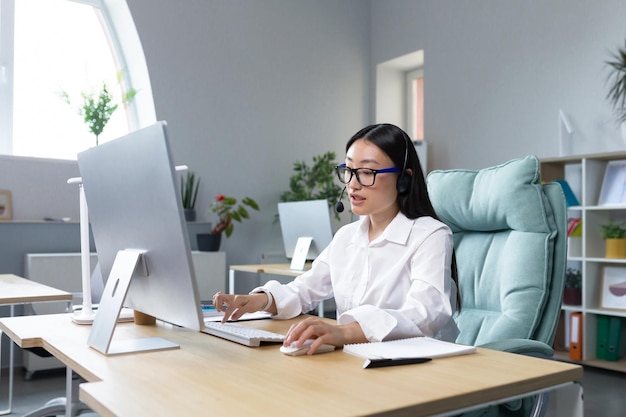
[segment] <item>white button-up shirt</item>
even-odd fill
[[[454,341],[458,333],[458,329],[452,317],[455,311],[457,288],[451,277],[451,260],[453,249],[452,233],[446,225],[430,217],[422,217],[412,220],[399,213],[380,236],[370,242],[368,237],[369,221],[367,217],[343,227],[336,233],[331,243],[313,263],[312,268],[287,284],[271,281],[253,291],[265,290],[272,292],[279,313],[274,318],[287,319],[312,310],[323,300],[334,296],[337,308],[338,325],[357,321],[369,341],[378,341],[417,336],[427,336]]]

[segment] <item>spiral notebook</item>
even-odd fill
[[[427,337],[415,337],[388,341],[353,344],[344,345],[344,352],[368,359],[393,359],[416,358],[437,358],[475,353],[476,349],[474,346],[463,345]]]

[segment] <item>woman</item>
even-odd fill
[[[459,333],[453,318],[458,302],[452,235],[450,229],[438,220],[429,199],[419,160],[411,140],[403,130],[389,123],[365,127],[354,135],[346,144],[346,162],[336,167],[340,181],[345,183],[353,214],[361,216],[361,220],[342,227],[335,235],[332,242],[313,263],[313,267],[286,285],[272,280],[247,295],[216,294],[212,300],[218,310],[225,312],[224,320],[237,319],[244,313],[265,310],[271,312],[276,319],[288,319],[314,309],[320,301],[334,296],[337,308],[337,325],[330,324],[316,317],[310,317],[292,325],[283,344],[300,347],[308,339],[315,339],[307,353],[312,355],[321,344],[330,344],[340,347],[344,344],[386,340],[417,336],[427,336],[453,341]]]

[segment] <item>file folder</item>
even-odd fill
[[[608,344],[606,352],[606,360],[613,361],[618,361],[621,353],[620,349],[621,331],[622,321],[620,317],[609,317],[608,336]]]
[[[597,315],[597,332],[596,355],[597,359],[607,359],[607,352],[609,332],[609,325],[610,317],[605,315]]]
[[[576,206],[580,206],[580,203],[567,181],[563,180],[554,180],[561,185],[564,195],[566,199],[566,205],[567,207]]]
[[[579,361],[582,360],[582,313],[578,312],[572,312],[570,315],[570,328],[569,349],[569,353],[570,359]]]

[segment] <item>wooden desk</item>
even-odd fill
[[[86,345],[90,327],[73,324],[68,314],[5,318],[0,320],[0,327],[21,347],[42,346],[90,382],[80,386],[80,399],[102,416],[134,417],[140,415],[162,416],[189,415],[266,416],[270,415],[303,416],[317,415],[328,416],[382,415],[393,416],[427,416],[503,399],[582,380],[583,369],[577,365],[482,349],[475,354],[434,360],[425,364],[373,369],[362,369],[363,359],[338,351],[318,355],[294,357],[283,355],[276,344],[251,348],[201,333],[160,323],[154,326],[138,326],[132,323],[118,324],[115,336],[118,340],[137,337],[161,336],[180,344],[181,349],[106,357]],[[283,321],[271,320],[250,321],[248,325],[284,333],[296,319]]]
[[[32,303],[67,300],[69,302],[73,298],[71,293],[54,288],[10,274],[0,274],[0,305],[11,305],[10,314],[12,318],[14,315],[14,306],[18,304]],[[0,415],[11,414],[12,405],[14,370],[14,346],[12,343],[10,349],[9,382],[9,388],[7,409],[0,411]],[[2,335],[2,331],[0,331],[0,338]]]
[[[72,297],[71,293],[51,287],[10,274],[0,274],[0,305],[11,305],[29,303],[45,302],[50,301],[62,301],[64,300],[71,301]]]

